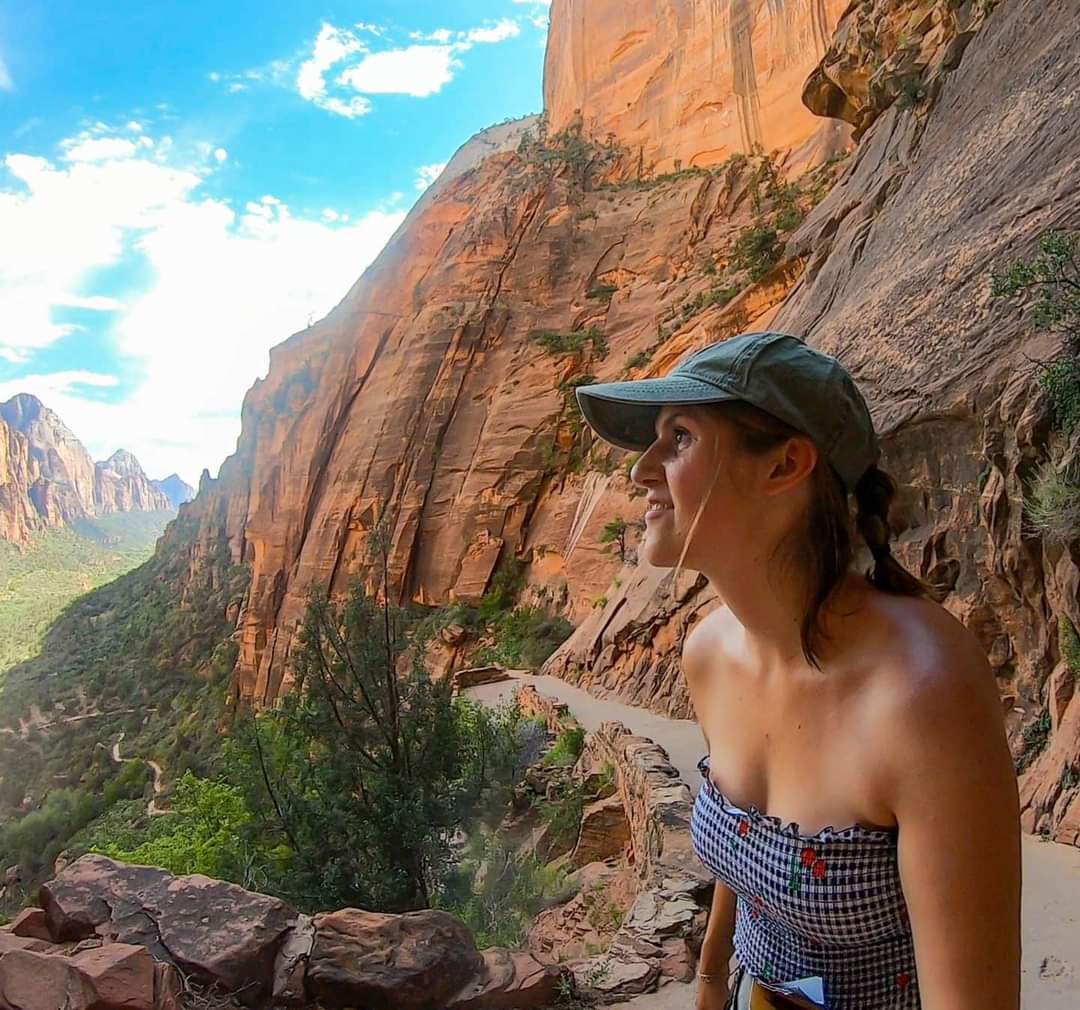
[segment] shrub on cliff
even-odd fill
[[[253,820],[241,790],[222,780],[200,779],[188,771],[181,777],[171,798],[171,813],[148,819],[143,829],[132,837],[121,825],[114,825],[119,837],[109,837],[101,824],[91,838],[90,850],[124,862],[161,867],[177,875],[199,873],[248,886],[260,882],[244,876],[243,868],[248,861],[249,840],[245,828]],[[262,852],[259,862],[269,862],[272,856]]]
[[[541,609],[533,607],[522,607],[500,615],[492,621],[491,628],[495,640],[493,644],[478,651],[474,659],[477,664],[497,663],[513,668],[524,668],[535,669],[541,666],[550,656],[573,632],[574,626],[562,616],[550,617]]]
[[[469,926],[480,949],[495,946],[518,948],[523,946],[529,928],[538,913],[555,902],[568,899],[574,893],[566,872],[559,868],[549,867],[534,855],[518,856],[509,843],[494,833],[480,832],[471,839],[466,855],[437,895],[435,906],[453,912]]]
[[[1001,298],[1034,297],[1031,313],[1032,322],[1038,327],[1059,334],[1063,343],[1061,353],[1048,361],[1038,362],[1040,385],[1053,406],[1057,428],[1068,435],[1080,421],[1080,232],[1050,231],[1040,240],[1038,253],[1030,260],[1016,260],[1006,270],[992,274],[992,295]]]

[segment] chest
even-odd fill
[[[702,780],[693,810],[691,830],[695,850],[705,866],[743,900],[743,913],[759,928],[799,936],[809,948],[854,946],[897,935],[907,929],[907,916],[898,869],[895,831],[853,825],[825,828],[811,834],[751,807],[744,809],[734,805],[710,783],[707,755],[701,762]]]
[[[872,722],[857,691],[823,677],[818,681],[778,685],[750,677],[718,677],[702,700],[698,718],[711,745],[713,779],[733,801],[778,814],[786,821],[795,821],[811,832],[826,824],[863,824],[890,828],[896,823],[881,787],[880,763],[873,737],[866,729]]]

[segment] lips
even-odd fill
[[[654,519],[673,511],[673,506],[660,502],[652,502],[646,510],[644,516],[646,520]]]

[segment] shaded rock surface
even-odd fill
[[[840,50],[850,53],[863,18],[882,15],[893,33],[908,2],[853,4],[822,70],[869,125],[848,171],[787,244],[788,261],[800,278],[768,324],[798,334],[845,362],[867,394],[884,446],[884,464],[901,486],[894,514],[899,556],[912,571],[952,589],[946,605],[978,635],[992,663],[1017,755],[1023,748],[1022,729],[1052,707],[1055,721],[1048,746],[1021,778],[1026,828],[1075,845],[1080,837],[1080,789],[1065,769],[1080,767],[1080,701],[1059,649],[1058,617],[1080,622],[1078,547],[1034,536],[1024,520],[1025,485],[1050,450],[1050,414],[1033,363],[1056,352],[1055,339],[1035,329],[1021,309],[990,298],[990,272],[1035,252],[1040,235],[1051,229],[1080,229],[1080,178],[1074,168],[1080,125],[1075,109],[1080,98],[1080,2],[1070,0],[1064,20],[1032,0],[1002,2],[957,52],[948,48],[973,22],[951,23],[938,4],[920,5],[942,19],[920,36],[921,77],[937,83],[922,103],[906,109],[891,90],[869,88],[863,63],[847,77],[836,70]],[[602,695],[617,696],[679,718],[693,715],[677,664],[684,630],[717,602],[702,579],[685,572],[673,587],[670,573],[642,565],[623,571],[602,612],[583,622],[543,669]],[[709,341],[704,333],[685,348],[694,351]]]
[[[484,962],[467,927],[459,919],[443,911],[431,910],[395,915],[349,909],[314,917],[315,938],[309,959],[307,975],[310,992],[328,1007],[364,1006],[421,1010],[440,1007],[481,970]]]

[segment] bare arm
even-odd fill
[[[715,977],[716,981],[706,984],[711,991],[708,995],[702,994],[699,1005],[718,1005],[727,996],[729,965],[732,959],[736,903],[735,894],[720,881],[715,880],[713,896],[700,956],[699,971]],[[699,714],[707,710],[706,696],[709,646],[708,629],[702,622],[693,626],[684,641],[682,656],[682,669],[687,682],[690,698],[708,747],[708,734]]]
[[[703,972],[713,975],[727,983],[730,962],[734,952],[733,947],[736,901],[734,893],[720,881],[716,880],[714,889],[710,913],[702,946],[699,968]]]
[[[1003,728],[996,686],[985,658],[976,645],[962,640],[948,646],[931,671],[916,676],[916,688],[892,711],[889,734],[895,814],[899,825],[899,868],[914,938],[917,974],[923,1010],[1015,1010],[1019,1007],[1021,858],[1018,799],[1015,775]]]

